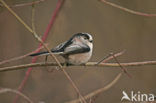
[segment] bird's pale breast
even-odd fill
[[[92,52],[92,51],[85,53],[81,53],[77,54],[69,55],[68,60],[67,62],[71,64],[77,65],[87,63],[85,62],[89,62],[87,61],[91,58]]]

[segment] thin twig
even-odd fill
[[[37,33],[32,30],[18,15],[2,0],[0,0],[3,5],[14,15],[17,19],[18,20],[23,24],[26,29],[32,33],[35,38],[36,40],[37,38],[37,41],[41,43],[44,47],[50,54],[51,57],[54,58],[54,59],[57,63],[59,67],[60,68],[61,68],[63,72],[70,82],[76,91],[80,96],[80,98],[84,101],[82,102],[86,103],[85,99],[84,98],[81,94],[79,90],[69,75],[66,71],[62,66],[58,60],[54,55],[55,54],[52,54],[51,50],[46,46],[42,40],[37,34]],[[63,0],[57,0],[60,2],[58,2],[60,6],[62,4]],[[57,7],[60,8],[60,7],[61,6]]]
[[[106,4],[110,5],[114,7],[122,10],[132,14],[143,16],[151,17],[155,17],[156,15],[156,14],[152,14],[144,13],[136,11],[129,9],[126,8],[116,4],[109,2],[105,0],[99,0],[102,2]]]
[[[31,17],[32,15],[31,19],[32,25],[32,29],[35,33],[36,32],[35,25],[35,4],[33,4],[32,7],[32,14]]]
[[[104,60],[108,59],[110,56],[110,54],[107,55],[101,60],[97,62],[97,65],[103,62],[105,63]]]
[[[27,70],[23,80],[22,81],[18,88],[19,91],[21,92],[24,87],[24,85],[25,85],[27,81],[29,76],[32,69],[33,68],[28,68],[28,70]],[[35,27],[35,4],[32,4],[32,11],[31,20],[33,33],[35,33],[36,32]],[[13,101],[13,103],[16,103],[19,97],[20,96],[16,95]],[[34,63],[37,59],[37,57],[36,57],[32,59],[32,63]],[[41,45],[40,44],[38,48],[40,48]],[[35,52],[37,52],[41,51],[39,50],[37,51]]]
[[[12,7],[17,7],[30,6],[36,4],[38,4],[45,1],[46,0],[39,0],[35,1],[26,3],[16,4],[8,7],[14,8]],[[3,6],[1,3],[0,6],[4,7]]]
[[[36,51],[40,50],[44,47],[43,46],[41,47],[36,49],[36,50],[21,56],[9,59],[1,61],[0,64],[0,65],[14,61],[22,59],[30,55],[31,54],[36,53]]]
[[[16,90],[15,90],[8,88],[0,88],[0,94],[6,93],[9,92],[14,93],[22,97],[28,101],[30,103],[35,103],[25,95],[22,93]]]
[[[86,99],[88,99],[92,97],[97,95],[98,94],[103,92],[109,89],[116,84],[122,75],[122,73],[119,73],[112,82],[102,88],[101,88],[90,93],[83,97]],[[77,103],[81,100],[79,99],[75,99],[77,100],[73,100],[65,103]]]
[[[46,29],[46,31],[45,31],[43,36],[42,37],[42,41],[45,41],[49,33],[51,28],[52,28],[52,26],[54,23],[56,16],[60,9],[62,4],[64,4],[62,3],[64,2],[59,0],[56,5],[56,7],[53,13],[52,14],[51,20],[50,21]],[[27,69],[29,70],[27,70],[23,80],[22,81],[19,87],[18,88],[19,92],[20,90],[21,92],[24,87],[24,85],[25,85],[32,70],[31,66],[30,68]],[[35,32],[36,33],[34,29],[35,29],[35,26],[33,25],[35,25],[33,20],[34,18],[34,14],[31,16],[33,17],[32,22],[33,27],[32,25],[32,27],[33,31],[32,29],[33,33],[32,32],[33,36]],[[37,59],[37,57],[33,57],[32,62],[33,63],[35,63]],[[13,102],[14,103],[16,103],[17,99],[18,101],[18,96],[16,96]],[[38,47],[42,46],[42,43],[40,43]],[[37,52],[39,52],[38,50]]]
[[[96,64],[105,63],[110,60],[113,59],[113,56],[109,54],[106,56]],[[124,50],[122,51],[113,55],[116,57],[121,55],[126,51]]]
[[[97,65],[97,62],[89,62],[84,65],[76,65],[76,66],[80,66],[84,67],[88,66],[86,67],[121,67],[119,66],[121,65],[125,67],[133,66],[137,66],[150,65],[156,65],[156,61],[145,61],[141,62],[134,62],[124,63],[120,63],[120,65],[118,63],[101,63]],[[52,62],[45,62],[47,63],[43,62],[39,62],[41,63],[33,63],[20,65],[5,67],[0,68],[0,72],[9,71],[16,70],[20,70],[30,67],[39,67],[52,66],[56,66],[59,64]],[[68,66],[70,67],[74,67],[75,65],[70,65],[72,66]],[[84,69],[82,68],[73,68],[76,69]],[[64,65],[64,63],[61,63],[61,65]],[[67,68],[65,69],[69,69],[71,68]],[[104,68],[99,68],[102,69]],[[84,68],[86,69],[88,68]],[[131,69],[130,67],[129,69]]]
[[[126,68],[123,67],[118,60],[114,55],[113,53],[110,53],[118,64],[119,64],[120,68],[122,69],[124,73],[128,75],[128,77],[132,78],[130,77],[133,77],[127,72]]]

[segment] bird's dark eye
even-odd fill
[[[85,40],[88,40],[86,39],[88,38],[84,37]]]

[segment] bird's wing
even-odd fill
[[[91,51],[90,50],[89,46],[84,44],[75,42],[71,39],[67,41],[63,43],[62,43],[56,47],[51,50],[53,53],[58,54],[63,54],[67,55],[72,54],[83,53]]]
[[[71,45],[72,43],[72,41],[70,40],[68,41],[67,41],[63,43],[60,44],[51,50],[52,52],[58,54],[62,54],[67,46]]]
[[[73,54],[82,53],[89,52],[90,50],[89,46],[88,46],[84,44],[78,44],[72,43],[72,44],[66,47],[64,51],[64,54],[69,55],[69,54]]]

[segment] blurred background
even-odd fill
[[[155,51],[156,53],[156,17],[147,17],[135,15],[110,6],[96,0],[65,0],[62,8],[58,15],[53,27],[50,32],[46,41],[49,48],[55,47],[55,46],[71,37],[74,33],[85,32],[92,34],[94,41],[94,48],[93,55],[90,61],[98,61],[111,52],[117,53],[123,50],[127,51],[117,59],[121,62],[130,62],[141,61],[156,60]],[[62,71],[57,71],[49,72],[50,69],[55,67],[35,67],[32,71],[24,88],[23,93],[36,103],[43,101],[46,103],[63,103],[77,98],[77,94]],[[38,43],[27,29],[20,23],[17,20],[10,12],[3,7],[0,7],[0,61],[6,60],[15,57],[21,56],[34,50],[38,47]],[[150,66],[127,67],[128,71],[133,77],[129,78],[124,74],[114,86],[108,90],[102,93],[96,98],[95,103],[121,103],[122,91],[125,90],[128,94],[132,91],[144,93],[152,93],[156,94],[156,74],[156,65],[148,65]],[[85,95],[97,89],[105,86],[112,81],[121,70],[119,67],[70,67],[66,70],[70,75],[83,95]],[[57,0],[45,0],[47,1],[35,5],[35,23],[36,31],[41,37],[46,29],[47,25],[56,6]],[[109,0],[111,2],[130,9],[142,12],[151,13],[156,13],[156,0]],[[4,87],[8,88],[17,89],[24,77],[27,69],[19,70],[4,72],[0,72],[0,87]],[[13,9],[27,24],[31,26],[31,16],[32,6],[15,7]],[[0,103],[11,103],[15,97],[15,94],[9,93],[4,94],[0,94]],[[0,66],[0,67],[31,63],[31,57],[26,57],[24,59],[8,63]],[[32,0],[5,0],[8,5],[13,5],[28,2],[32,2]],[[36,62],[44,62],[45,58],[40,56]],[[20,97],[17,103],[25,103],[23,98]],[[60,61],[63,61],[62,57],[58,57]],[[48,61],[54,61],[49,57]],[[114,60],[109,62],[115,62]]]

